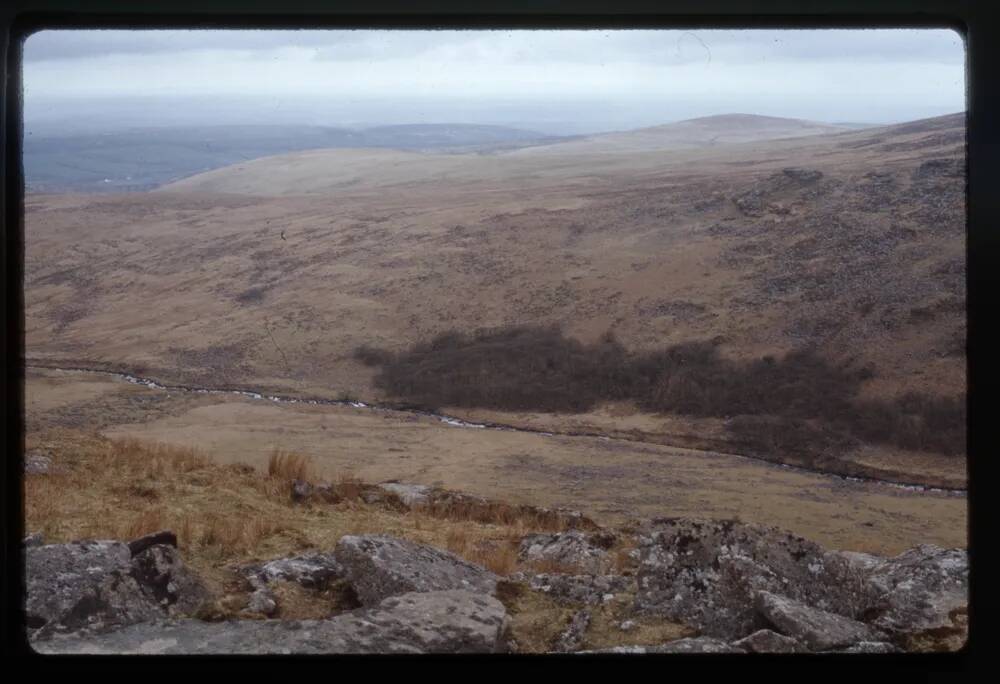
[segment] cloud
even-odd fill
[[[313,48],[319,60],[409,59],[444,55],[481,61],[544,61],[594,63],[605,61],[642,61],[669,64],[699,61],[711,53],[716,60],[839,60],[846,56],[859,61],[880,61],[891,59],[961,63],[962,38],[951,30],[884,29],[862,30],[817,29],[811,30],[594,30],[422,30],[45,30],[28,37],[25,46],[25,62],[33,62],[119,55],[174,54],[193,51],[270,51],[285,48]]]
[[[951,30],[625,30],[397,31],[384,30],[274,31],[44,31],[30,36],[24,46],[26,104],[43,100],[113,98],[243,97],[303,101],[320,96],[344,102],[379,100],[550,103],[590,102],[592,108],[660,106],[666,103],[687,103],[687,110],[744,111],[830,120],[874,120],[915,118],[926,111],[959,111],[965,100],[964,49],[961,37]],[[566,120],[575,117],[571,105],[566,105]]]

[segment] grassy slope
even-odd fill
[[[161,529],[175,530],[183,559],[207,584],[215,599],[198,610],[197,616],[211,620],[260,617],[240,614],[250,588],[231,570],[232,566],[317,549],[330,550],[343,534],[387,534],[446,549],[503,575],[522,569],[538,571],[567,570],[536,566],[521,567],[516,558],[517,543],[524,534],[554,529],[530,516],[521,516],[500,505],[493,521],[480,519],[463,512],[413,512],[387,505],[369,505],[357,498],[363,484],[350,478],[333,478],[335,488],[346,499],[338,504],[292,504],[290,497],[290,477],[322,477],[307,460],[286,455],[272,460],[268,472],[240,464],[218,465],[197,451],[135,440],[110,440],[85,433],[64,431],[31,435],[28,448],[41,447],[53,456],[53,473],[25,476],[26,530],[42,532],[48,544],[86,538],[128,539]],[[579,607],[561,605],[521,584],[506,581],[500,595],[512,614],[512,632],[521,652],[549,650]],[[693,634],[687,627],[655,618],[633,616],[629,594],[621,594],[613,602],[597,607],[583,647],[600,648],[624,643],[655,644]],[[314,593],[285,582],[276,586],[281,618],[320,619],[356,607],[350,594],[337,584]],[[632,571],[624,546],[616,552],[621,570]],[[639,628],[626,635],[616,625],[631,617]]]
[[[128,367],[170,380],[271,386],[313,393],[379,398],[369,370],[351,358],[351,349],[365,343],[398,350],[447,330],[520,323],[562,323],[569,334],[589,342],[611,327],[628,347],[643,349],[721,336],[725,354],[752,358],[814,344],[835,360],[875,366],[863,393],[889,397],[910,390],[955,394],[965,392],[964,231],[961,178],[919,176],[925,160],[960,160],[961,118],[947,117],[913,125],[792,140],[666,153],[431,156],[396,152],[330,152],[263,160],[191,181],[197,189],[275,193],[323,192],[309,196],[262,197],[172,192],[118,197],[36,196],[28,200],[27,288],[28,349],[31,357]],[[787,165],[820,170],[824,177],[816,184],[775,183]],[[744,201],[748,193],[760,195],[759,208]]]

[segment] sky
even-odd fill
[[[24,45],[25,129],[47,133],[163,125],[302,124],[356,127],[400,123],[471,123],[515,125],[554,134],[626,129],[715,114],[738,112],[833,122],[890,123],[965,110],[965,48],[959,33],[938,29],[821,30],[601,30],[421,31],[405,30],[201,31],[47,30],[29,36]]]

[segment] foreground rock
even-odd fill
[[[515,581],[524,581],[534,590],[543,593],[564,604],[581,604],[596,605],[613,598],[616,594],[635,590],[635,582],[633,578],[617,575],[578,575],[546,574],[528,575],[524,573],[516,573],[509,578]]]
[[[492,653],[502,651],[507,622],[504,606],[492,597],[465,591],[438,591],[406,594],[384,600],[378,606],[324,620],[283,621],[277,620],[248,620],[223,623],[207,623],[191,620],[139,624],[101,635],[65,635],[32,644],[35,649],[44,653],[119,654],[324,654],[351,653],[365,654],[416,653]]]
[[[839,647],[844,647],[861,642],[877,640],[877,636],[864,624],[843,616],[813,608],[787,598],[766,592],[760,592],[755,599],[756,606],[760,613],[783,634],[803,643],[813,651],[823,651]]]
[[[890,643],[884,642],[860,642],[838,652],[846,653],[879,654],[900,653],[904,651]]]
[[[730,640],[740,638],[768,625],[761,620],[754,605],[754,597],[761,591],[769,591],[833,613],[853,604],[853,592],[842,583],[842,575],[833,569],[834,563],[818,545],[778,529],[729,521],[705,521],[686,519],[655,520],[639,540],[639,557],[637,610],[692,624],[706,635]]]
[[[371,535],[367,536],[344,536],[335,547],[335,559],[341,564],[362,605],[373,605],[390,596],[413,592],[425,592],[456,589],[492,594],[495,590],[498,577],[487,570],[445,551],[392,537]]]
[[[909,550],[874,567],[867,578],[868,585],[878,598],[866,609],[866,617],[872,626],[888,634],[893,642],[907,650],[957,650],[963,645],[967,635],[968,572],[968,554],[963,549],[944,549],[931,545],[922,545]]]
[[[601,535],[597,534],[587,535],[578,530],[553,534],[532,534],[523,538],[519,551],[519,559],[524,562],[548,562],[581,572],[597,574],[608,570],[611,562],[607,549],[615,540],[609,535]]]
[[[131,574],[131,554],[126,544],[115,541],[87,541],[64,544],[26,548],[26,622],[29,629],[47,632],[88,628],[98,630],[156,619],[164,616],[157,602],[151,600]]]
[[[699,637],[682,639],[659,645],[647,645],[619,646],[607,649],[581,651],[577,653],[648,654],[675,653],[744,653],[745,651],[738,647],[721,640],[709,637]]]
[[[329,583],[346,575],[346,570],[337,560],[334,553],[324,552],[315,552],[244,566],[238,569],[239,573],[248,578],[252,584],[263,583],[267,584],[277,581],[291,582],[310,589],[321,589],[326,587]]]
[[[160,544],[146,547],[141,552],[134,554],[131,560],[131,575],[135,578],[146,594],[171,616],[187,615],[196,611],[201,604],[209,598],[209,592],[199,578],[187,569],[175,547],[167,545]]]
[[[572,618],[568,626],[560,635],[557,640],[555,647],[555,652],[572,652],[578,649],[582,644],[586,631],[590,624],[592,617],[590,610],[585,609],[577,612]]]
[[[37,546],[26,548],[26,618],[28,627],[37,635],[83,629],[99,631],[150,620],[191,613],[209,596],[201,581],[185,568],[175,548],[167,545],[148,546],[133,556],[127,543],[105,540]]]
[[[793,638],[768,629],[763,629],[732,643],[733,646],[752,653],[802,653],[808,650],[802,643]]]

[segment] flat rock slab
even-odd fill
[[[378,606],[324,620],[282,621],[278,620],[250,620],[215,623],[187,620],[137,624],[103,635],[66,635],[32,643],[33,647],[41,653],[96,654],[304,654],[490,653],[503,651],[506,614],[503,605],[492,597],[465,591],[439,591],[407,594],[387,599]]]
[[[393,537],[372,535],[368,536],[344,536],[338,543],[334,552],[337,560],[342,566],[362,605],[375,605],[387,597],[407,593],[459,589],[492,595],[495,591],[498,577],[484,568],[466,561],[448,552]]]
[[[782,633],[803,643],[812,651],[822,651],[851,645],[860,642],[878,640],[875,634],[864,624],[846,617],[817,609],[785,597],[766,592],[759,592],[754,603],[762,615]]]
[[[429,502],[432,489],[430,486],[409,483],[388,482],[377,485],[379,489],[394,495],[405,505],[410,507],[422,505]]]

